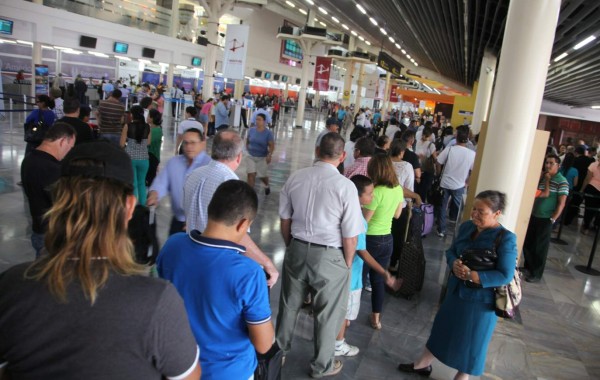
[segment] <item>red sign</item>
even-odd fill
[[[392,85],[391,88],[390,98],[390,102],[395,103],[397,103],[401,101],[402,100],[402,96],[400,93],[401,89],[400,85]]]
[[[313,87],[315,91],[329,91],[329,85],[330,71],[332,62],[332,58],[321,57],[317,57],[315,67],[314,82]]]

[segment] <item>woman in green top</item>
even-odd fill
[[[367,250],[376,261],[384,268],[388,267],[393,248],[393,240],[391,232],[392,218],[399,219],[402,210],[403,192],[396,176],[391,159],[387,156],[381,155],[374,155],[368,163],[367,172],[375,186],[372,203],[363,207],[363,214],[368,223],[368,227],[366,239]],[[380,315],[382,310],[385,289],[384,278],[375,271],[370,269],[369,272],[372,289],[372,312],[370,322],[373,329],[381,329]]]
[[[148,147],[149,157],[149,167],[146,178],[146,185],[150,186],[156,176],[158,167],[160,162],[160,153],[163,139],[162,122],[162,113],[155,109],[150,109],[148,116],[147,121],[151,128],[151,143]]]

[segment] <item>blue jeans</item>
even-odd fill
[[[443,200],[438,213],[439,217],[439,227],[438,231],[442,233],[446,233],[446,217],[447,209],[449,205],[450,197],[453,203],[450,206],[449,215],[451,220],[456,220],[457,218],[465,188],[463,187],[458,189],[452,190],[443,188],[444,193]]]
[[[40,256],[41,251],[44,247],[44,244],[45,234],[43,234],[32,232],[31,237],[31,244],[35,251],[35,255],[36,259]]]
[[[102,133],[101,135],[101,139],[105,139],[109,141],[118,146],[120,146],[121,136],[120,134],[108,133]]]
[[[391,234],[386,235],[366,235],[366,242],[367,250],[371,255],[384,269],[388,268],[393,249],[393,238]],[[372,313],[381,313],[382,309],[385,292],[385,279],[373,269],[369,268],[369,273],[372,290]]]

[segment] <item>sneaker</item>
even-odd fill
[[[368,292],[372,292],[372,288],[371,285],[365,285],[363,289]]]
[[[445,237],[445,233],[441,232],[438,231],[437,234],[440,238],[444,238]]]
[[[266,187],[265,190],[265,195],[269,195],[271,191],[270,188],[271,187]]]
[[[335,356],[345,356],[349,357],[356,356],[359,352],[359,348],[355,346],[350,345],[346,342],[344,341],[340,348],[336,347],[335,352]]]
[[[334,376],[340,373],[343,367],[342,361],[338,360],[334,360],[333,363],[332,368],[329,372],[323,373],[317,374],[319,373],[313,373],[312,372],[311,377],[316,378],[320,378],[325,377]]]

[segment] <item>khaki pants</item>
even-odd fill
[[[346,265],[342,249],[319,247],[292,239],[291,245],[287,248],[283,266],[282,285],[277,322],[276,336],[278,344],[285,353],[290,351],[298,314],[302,306],[305,294],[310,291],[313,297],[314,323],[314,356],[311,362],[312,375],[318,375],[331,371],[335,352],[335,340],[346,314],[348,299],[350,275],[350,270]]]

